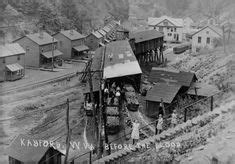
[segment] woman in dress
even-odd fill
[[[139,128],[140,124],[136,121],[138,120],[134,120],[134,122],[132,124],[132,130],[131,137],[133,141],[133,144],[135,144],[135,142],[139,140]]]
[[[174,110],[171,116],[171,126],[174,127],[176,126],[177,122],[177,117],[176,110]]]
[[[162,114],[159,114],[159,116],[157,126],[157,134],[160,134],[162,132],[163,128],[163,121]]]

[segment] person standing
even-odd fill
[[[132,130],[131,137],[133,141],[133,146],[135,143],[135,142],[139,140],[139,128],[140,124],[136,121],[138,120],[134,120],[132,124]]]
[[[163,128],[163,119],[162,114],[159,114],[159,116],[157,124],[157,134],[160,134],[162,132]]]
[[[174,110],[171,116],[171,126],[174,127],[176,126],[177,122],[177,117],[176,110]]]

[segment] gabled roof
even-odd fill
[[[90,34],[94,35],[96,38],[100,39],[98,38],[102,38],[102,35],[97,31],[95,31]]]
[[[25,37],[29,38],[31,40],[37,44],[40,45],[44,45],[53,43],[52,39],[53,41],[54,39],[54,43],[59,42],[54,38],[53,40],[53,37],[47,33],[46,32],[42,32],[40,35],[40,33],[36,33],[27,35],[15,40],[14,42],[16,42],[21,39]]]
[[[101,29],[97,31],[103,36],[107,35],[105,34],[107,33],[103,30]]]
[[[174,71],[161,69],[153,68],[151,72],[149,77],[149,81],[154,82],[167,83],[172,84],[176,84],[188,87],[190,86],[196,76],[194,73],[181,71],[177,72]]]
[[[155,26],[161,23],[162,21],[167,20],[176,26],[182,27],[183,25],[183,19],[179,18],[174,18],[167,16],[163,16],[158,18],[154,17],[149,17],[148,20],[148,25],[153,26]]]
[[[45,154],[49,148],[49,144],[47,147],[43,146],[43,143],[41,143],[41,146],[34,146],[34,142],[35,140],[39,141],[38,140],[27,135],[25,135],[21,134],[17,136],[6,150],[6,154],[11,157],[25,163],[36,164],[40,161]],[[27,143],[32,143],[32,145],[30,144]]]
[[[11,43],[13,44],[0,45],[0,57],[4,57],[16,55],[21,54],[25,54],[25,50],[17,43]]]
[[[63,35],[71,40],[76,40],[80,39],[85,38],[85,36],[74,30],[65,30],[60,32],[62,35],[63,33]]]
[[[203,28],[194,33],[192,36],[208,28],[212,30],[216,33],[221,37],[223,34],[222,28],[221,30],[220,28],[215,26],[209,25],[210,26],[206,26]]]
[[[146,31],[136,32],[130,33],[130,37],[129,38],[131,39],[135,39],[136,44],[137,43],[145,41],[154,39],[163,37],[164,36],[163,33],[160,32],[156,30],[144,30]]]
[[[118,41],[112,42],[106,45],[105,49],[105,57],[103,78],[106,79],[110,78],[121,77],[131,75],[141,74],[142,72],[138,62],[136,58],[128,41],[126,40],[122,40]]]
[[[146,100],[149,101],[157,102],[161,102],[161,100],[162,98],[164,103],[168,103],[170,104],[173,100],[177,94],[181,87],[181,85],[170,85],[163,83],[159,83],[159,84],[152,86],[154,87],[147,92]]]

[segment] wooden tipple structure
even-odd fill
[[[153,62],[157,62],[161,63],[164,61],[163,56],[163,33],[159,32],[156,30],[144,30],[146,31],[134,32],[130,33],[129,37],[129,41],[135,55],[140,63]]]

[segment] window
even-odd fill
[[[168,26],[168,22],[166,21],[164,22],[163,23],[164,26]]]
[[[172,36],[172,33],[168,33],[168,36]]]
[[[17,56],[17,60],[19,61],[20,60],[20,56]]]
[[[59,42],[61,47],[63,46],[63,42],[61,41]]]
[[[161,31],[163,31],[163,27],[159,27],[159,31],[163,32]]]
[[[206,31],[206,34],[209,34],[209,31]]]
[[[45,49],[41,48],[41,52],[45,51],[43,50]]]
[[[201,43],[201,37],[198,37],[198,43]]]
[[[5,58],[3,58],[2,63],[5,63]]]
[[[173,32],[173,28],[171,28],[171,32]]]
[[[176,32],[176,28],[174,28],[174,32]]]
[[[209,43],[210,45],[210,38],[208,36],[206,41],[208,45]]]

